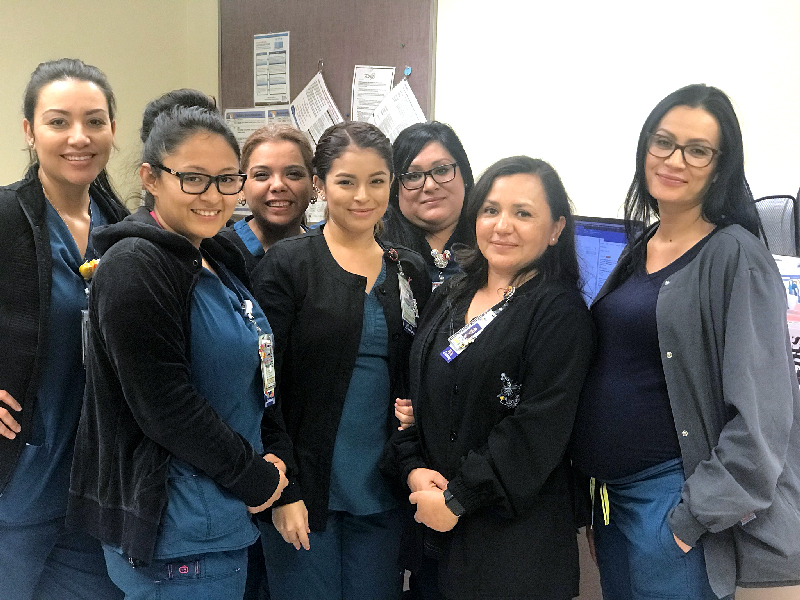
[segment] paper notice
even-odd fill
[[[356,65],[354,69],[351,102],[351,119],[355,121],[368,121],[379,104],[392,88],[396,68],[389,67]]]
[[[273,104],[288,103],[290,91],[289,84],[289,31],[288,32],[254,35],[254,104]]]
[[[391,90],[376,109],[368,122],[377,126],[392,142],[402,130],[415,123],[426,122],[426,119],[414,94],[409,85],[407,80],[403,80]]]
[[[290,111],[296,127],[308,135],[313,147],[327,128],[337,123],[344,122],[342,117],[332,98],[321,73],[317,73],[290,105]]]

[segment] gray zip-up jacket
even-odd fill
[[[734,593],[736,585],[754,587],[800,583],[800,395],[787,330],[785,289],[774,261],[764,244],[737,224],[718,229],[692,261],[665,281],[658,295],[656,314],[660,352],[686,476],[681,502],[669,513],[669,524],[674,535],[689,545],[703,544],[711,589],[720,597]],[[632,253],[625,251],[596,301],[625,280],[632,261]]]

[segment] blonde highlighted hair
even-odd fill
[[[255,149],[264,143],[282,141],[287,141],[293,143],[297,146],[310,177],[313,172],[312,162],[314,153],[308,140],[302,132],[287,124],[269,124],[253,132],[245,142],[241,151],[240,167],[243,172],[247,170],[251,156]]]

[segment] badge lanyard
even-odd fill
[[[505,302],[496,310],[491,308],[474,318],[455,333],[451,335],[448,339],[449,344],[440,354],[446,362],[450,362],[463,352],[469,345],[475,341],[488,326],[507,306],[515,291],[515,287],[511,287],[505,296]]]
[[[253,315],[253,302],[247,298],[242,301],[242,308],[243,312],[247,318],[255,327],[258,337],[258,348],[261,364],[261,371],[265,404],[265,408],[271,406],[275,403],[275,393],[276,375],[274,361],[274,336],[270,333],[263,333],[256,321]]]
[[[398,272],[398,279],[400,295],[401,311],[404,329],[410,334],[414,335],[416,330],[418,314],[418,310],[416,300],[414,299],[410,284],[410,279],[404,274],[397,251],[393,248],[388,249],[388,257],[397,264]]]

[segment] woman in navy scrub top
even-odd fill
[[[122,596],[108,578],[99,543],[83,533],[64,530],[69,475],[85,380],[81,348],[81,311],[86,308],[87,282],[79,272],[80,265],[96,256],[90,236],[96,226],[120,221],[127,213],[109,184],[105,168],[111,152],[115,128],[115,98],[105,75],[95,67],[70,58],[39,64],[25,89],[23,127],[33,161],[24,179],[0,189],[0,278],[0,470],[0,568],[3,597],[15,600],[34,598],[117,598]]]
[[[269,409],[274,403],[274,387],[270,375],[272,345],[270,325],[246,288],[247,276],[242,256],[231,243],[214,237],[232,213],[246,176],[240,173],[238,144],[208,98],[192,107],[178,94],[152,102],[142,125],[143,161],[139,171],[146,194],[146,206],[129,218],[98,233],[95,243],[102,255],[91,290],[87,390],[72,473],[68,523],[85,528],[103,542],[109,574],[129,599],[161,598],[180,599],[241,599],[244,592],[248,548],[259,534],[249,515],[270,507],[287,483],[282,461],[263,452],[260,427],[270,427]]]

